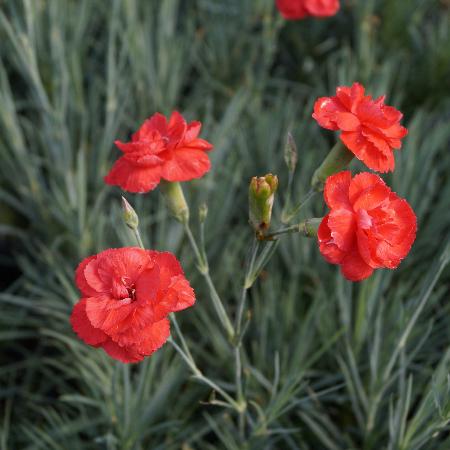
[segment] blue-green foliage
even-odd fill
[[[450,338],[449,300],[450,220],[450,97],[450,23],[448,0],[377,0],[343,1],[342,11],[333,19],[284,22],[276,12],[272,0],[0,0],[0,243],[4,249],[0,320],[0,449],[10,449],[167,449],[448,450]],[[102,179],[118,154],[112,141],[124,139],[152,112],[179,109],[188,119],[203,121],[203,136],[216,146],[211,155],[214,169],[204,178],[185,185],[196,229],[196,209],[201,202],[207,202],[206,244],[213,278],[229,312],[234,316],[244,275],[243,267],[251,235],[247,220],[247,190],[250,177],[271,171],[279,175],[280,187],[274,210],[276,227],[288,179],[282,153],[287,130],[292,132],[300,151],[294,182],[294,194],[299,200],[308,190],[310,177],[333,143],[334,133],[321,130],[310,116],[314,100],[359,79],[373,95],[387,94],[388,102],[405,112],[409,134],[397,156],[397,171],[386,178],[396,192],[408,199],[418,214],[419,233],[411,253],[396,272],[380,271],[364,283],[351,284],[321,258],[315,242],[294,235],[283,238],[275,254],[249,294],[250,322],[244,340],[244,385],[247,402],[245,437],[240,434],[234,412],[212,404],[212,390],[192,380],[188,369],[168,344],[140,365],[125,366],[77,340],[67,319],[78,296],[72,273],[80,259],[109,247],[135,243],[120,216],[120,190],[105,186]],[[143,240],[148,247],[176,252],[197,293],[197,306],[177,316],[199,368],[234,396],[234,357],[220,330],[208,294],[180,226],[167,215],[158,192],[143,196],[125,195],[140,215]],[[302,211],[302,217],[322,216],[325,208],[318,195]],[[5,279],[15,266],[21,271],[18,279]],[[355,171],[363,167],[352,162]]]

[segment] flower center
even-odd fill
[[[113,295],[115,299],[122,300],[129,298],[132,302],[136,300],[136,287],[134,282],[128,277],[122,277],[113,284]]]
[[[136,298],[136,290],[135,283],[128,277],[123,277],[122,276],[121,281],[125,289],[124,290],[125,298],[130,298],[133,302]]]
[[[136,298],[135,293],[136,295],[136,290],[134,286],[131,287],[127,287],[128,298],[130,298],[133,302]]]

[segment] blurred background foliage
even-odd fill
[[[331,19],[284,22],[275,10],[272,0],[0,0],[0,243],[1,247],[0,340],[0,449],[163,449],[448,450],[450,446],[449,348],[450,170],[450,6],[448,0],[343,0],[341,12]],[[298,199],[308,190],[309,178],[337,136],[320,129],[310,116],[314,100],[358,79],[374,95],[387,94],[387,102],[402,110],[410,133],[398,153],[396,173],[387,177],[394,190],[409,200],[418,215],[420,233],[410,255],[396,272],[379,271],[366,282],[352,285],[321,259],[315,243],[294,235],[283,238],[274,257],[250,293],[251,320],[244,342],[244,367],[248,427],[242,439],[233,412],[208,404],[213,393],[191,379],[187,368],[168,344],[140,365],[124,366],[76,339],[67,319],[78,296],[72,273],[81,258],[109,247],[135,243],[120,219],[120,190],[105,186],[102,179],[118,154],[113,139],[126,139],[149,114],[177,109],[189,118],[203,121],[203,136],[215,144],[210,175],[185,186],[193,213],[201,202],[209,204],[206,237],[212,275],[229,310],[234,314],[242,280],[241,274],[251,234],[246,220],[248,178],[271,171],[279,176],[281,185],[275,208],[275,222],[280,213],[287,181],[282,154],[287,130],[292,131],[300,152],[294,187]],[[177,316],[200,369],[233,394],[234,359],[219,329],[211,304],[180,226],[168,217],[157,191],[145,196],[126,195],[139,212],[146,246],[176,252],[197,292],[198,306]],[[304,209],[302,217],[322,216],[325,208],[317,196]]]

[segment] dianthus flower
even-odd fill
[[[198,137],[201,129],[201,123],[197,121],[187,123],[180,113],[175,111],[171,115],[169,121],[161,113],[156,113],[144,122],[137,132],[132,135],[131,142],[125,143],[115,140],[115,144],[124,154],[117,160],[105,179],[106,184],[117,185],[127,191],[137,193],[144,193],[154,189],[162,179],[171,182],[186,181],[202,177],[210,168],[210,161],[206,152],[214,147],[205,140]]]
[[[339,0],[276,0],[276,6],[285,19],[292,20],[302,19],[308,16],[322,17],[326,17],[335,15],[339,9],[340,5]]]
[[[393,171],[395,166],[393,150],[401,148],[401,139],[407,135],[407,129],[400,125],[400,121],[403,116],[401,112],[393,107],[384,104],[385,97],[380,97],[375,100],[370,96],[364,95],[365,89],[361,84],[355,83],[350,87],[341,86],[336,89],[336,96],[319,98],[315,103],[313,116],[321,127],[332,130],[341,130],[340,138],[343,143],[357,158],[365,163],[370,169],[380,172]]]
[[[375,269],[382,268],[395,269],[408,253],[415,239],[417,226],[415,214],[407,201],[397,196],[378,175],[365,172],[357,175],[353,178],[348,170],[331,176],[325,181],[324,200],[331,210],[323,219],[318,230],[318,239],[321,253],[328,262],[340,265],[342,273],[348,280],[359,281],[369,277]]]
[[[76,283],[81,293],[81,298],[74,307],[70,319],[73,329],[85,343],[95,347],[100,347],[113,358],[126,363],[137,362],[150,355],[165,343],[170,334],[168,315],[172,312],[183,310],[195,304],[195,295],[176,257],[170,253],[147,250],[135,247],[110,249],[84,259],[79,265],[76,271]]]

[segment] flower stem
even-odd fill
[[[168,342],[172,345],[175,350],[182,358],[191,370],[193,374],[194,378],[211,388],[222,396],[228,403],[232,408],[239,412],[242,410],[242,407],[227,393],[216,383],[207,377],[203,375],[201,371],[198,368],[190,353],[186,353],[174,340],[172,337],[169,337]],[[178,327],[177,333],[182,341],[186,345],[179,328]],[[172,317],[171,317],[173,322],[173,315]]]
[[[184,350],[173,340],[172,336],[168,337],[168,341],[187,364],[193,373],[194,376],[198,376],[201,375],[201,372],[197,367],[194,361],[190,355],[186,354]]]
[[[245,412],[247,404],[244,397],[242,382],[242,365],[241,346],[240,342],[236,344],[234,351],[235,355],[235,368],[236,366],[235,377],[237,402],[241,407],[240,411],[239,409],[238,422],[239,432],[241,440],[245,440]]]
[[[290,216],[291,203],[292,193],[292,189],[294,174],[290,171],[288,175],[288,182],[286,198],[285,203],[282,210],[281,217],[281,221],[286,224],[288,220],[287,220]]]
[[[242,410],[242,406],[238,403],[228,394],[219,386],[213,381],[202,374],[200,373],[199,375],[195,374],[194,375],[195,378],[203,383],[207,385],[217,392],[230,404],[232,408],[239,412],[243,411]]]
[[[143,242],[140,235],[139,229],[137,227],[132,230],[138,244],[140,248],[145,249]]]
[[[223,304],[211,278],[209,272],[209,266],[205,251],[200,250],[190,228],[189,222],[187,221],[183,223],[185,231],[197,260],[198,268],[205,280],[208,286],[213,304],[214,307],[221,323],[227,333],[230,340],[234,339],[234,329],[230,320],[224,308]]]
[[[235,327],[235,334],[239,340],[241,331],[242,323],[242,319],[247,295],[248,287],[247,279],[249,274],[253,271],[254,266],[257,253],[259,246],[259,241],[254,237],[252,245],[249,259],[247,260],[245,273],[244,284],[242,290],[236,318]]]
[[[317,230],[323,218],[311,218],[296,224],[275,231],[265,236],[265,240],[272,240],[276,238],[281,235],[292,233],[299,233],[306,237],[315,237],[317,234]]]
[[[176,316],[174,313],[170,313],[170,318],[173,324],[177,334],[179,336],[181,343],[182,348],[188,357],[192,362],[194,361],[193,357],[188,347],[180,328],[177,321]]]
[[[290,222],[300,211],[309,200],[316,194],[315,190],[311,189],[293,209],[289,212],[287,210],[283,210],[281,218],[282,223],[286,224]]]
[[[252,286],[248,282],[248,278],[254,269],[255,262],[259,246],[259,242],[256,237],[254,237],[249,255],[246,261],[245,274],[244,281],[235,322],[234,340],[235,368],[235,381],[238,405],[241,405],[242,409],[239,413],[238,421],[239,427],[239,433],[242,440],[245,438],[245,412],[247,404],[244,396],[242,380],[242,350],[241,346],[243,333],[242,332],[242,319],[246,301],[248,289]]]

